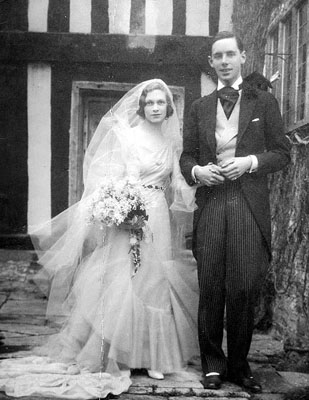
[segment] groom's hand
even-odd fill
[[[231,180],[235,180],[242,176],[244,173],[250,170],[252,162],[250,156],[246,156],[248,157],[236,157],[232,158],[221,165],[221,169],[220,170],[222,174],[226,178]]]
[[[221,174],[221,168],[214,164],[208,164],[210,165],[202,166],[196,166],[194,172],[196,179],[202,184],[209,186],[219,185],[223,183],[225,181],[225,177]]]

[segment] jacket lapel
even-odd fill
[[[215,89],[215,91],[206,97],[205,96],[205,101],[203,109],[204,115],[204,128],[206,132],[206,135],[209,146],[214,156],[215,156],[216,152],[216,141],[215,134],[216,122],[217,100],[217,92]]]
[[[255,90],[250,86],[243,83],[243,92],[241,98],[240,104],[239,121],[239,126],[237,138],[237,146],[240,141],[249,124],[252,119],[252,115],[255,107],[257,98],[257,94]]]

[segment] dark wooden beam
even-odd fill
[[[145,0],[131,0],[130,24],[130,33],[135,34],[144,34],[145,32]]]
[[[207,58],[210,46],[210,38],[183,36],[158,36],[103,34],[48,33],[26,32],[0,32],[0,62],[34,62],[107,63],[161,64],[197,65],[204,69],[209,70]]]
[[[0,30],[3,31],[7,30],[11,30],[28,31],[28,0],[0,0]]]
[[[214,36],[218,33],[219,27],[220,9],[221,5],[221,1],[219,0],[210,0],[209,5],[209,32],[210,36]]]
[[[48,31],[53,32],[69,32],[69,26],[70,4],[70,0],[55,0],[49,1],[48,12]]]
[[[185,35],[186,31],[186,0],[173,0],[173,31],[172,33],[176,35]]]
[[[92,20],[91,27],[92,33],[108,33],[109,31],[109,21],[108,6],[109,8],[108,0],[90,0],[92,1],[91,12],[91,22]]]

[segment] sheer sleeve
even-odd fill
[[[136,146],[132,137],[134,134],[132,131],[132,134],[128,143],[127,142],[126,155],[126,173],[128,177],[134,178],[137,180],[141,179],[140,178],[140,162],[137,153]]]
[[[197,207],[195,203],[195,197],[196,187],[192,187],[187,184],[183,176],[180,171],[179,160],[176,154],[174,154],[173,163],[173,170],[171,180],[172,198],[173,200],[170,206],[171,211],[175,211],[192,213]]]

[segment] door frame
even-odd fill
[[[83,92],[96,91],[96,92],[113,91],[123,92],[123,96],[128,91],[134,87],[137,83],[104,82],[86,81],[73,81],[72,85],[71,106],[71,118],[69,134],[69,179],[68,202],[69,206],[75,204],[80,198],[80,194],[82,190],[82,182],[83,148],[84,128],[83,103],[82,98]],[[178,86],[169,86],[173,96],[180,124],[180,129],[182,134],[183,122],[184,105],[185,93],[185,88]]]

